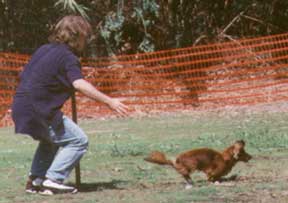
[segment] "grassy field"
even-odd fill
[[[37,195],[29,195],[24,193],[24,187],[31,161],[37,142],[25,136],[14,135],[12,128],[0,128],[0,189],[0,203],[50,203],[54,202],[85,203],[173,203],[212,202],[216,203],[231,202],[274,202],[281,203],[288,202],[288,129],[287,125],[288,113],[277,112],[255,113],[251,112],[237,113],[229,112],[219,113],[206,113],[158,115],[154,117],[84,121],[80,123],[90,138],[90,145],[89,150],[81,162],[82,184],[81,192],[75,195],[66,194],[49,197]],[[183,151],[198,147],[211,147],[221,150],[238,139],[246,140],[246,151],[253,155],[253,159],[248,163],[239,163],[229,175],[237,175],[236,180],[223,185],[217,186],[207,182],[203,173],[195,173],[191,176],[195,183],[194,189],[184,190],[184,180],[173,169],[144,162],[143,158],[152,150],[159,150],[165,152],[168,156],[173,157]],[[69,182],[74,184],[74,173],[72,173]]]

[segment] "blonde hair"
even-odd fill
[[[68,45],[71,49],[77,53],[78,53],[82,52],[86,44],[92,33],[92,29],[91,26],[87,20],[86,20],[81,16],[70,15],[62,18],[54,27],[52,31],[52,34],[48,37],[49,42],[64,43]]]

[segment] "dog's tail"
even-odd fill
[[[149,162],[154,163],[161,165],[169,165],[173,167],[174,167],[173,161],[167,159],[164,153],[158,151],[155,151],[151,152],[149,156],[145,158],[144,159],[144,160]]]

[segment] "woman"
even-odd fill
[[[87,137],[80,127],[62,113],[61,108],[67,99],[69,99],[74,91],[77,90],[93,99],[104,103],[113,110],[123,116],[127,115],[128,107],[122,103],[116,98],[112,98],[99,91],[91,84],[84,79],[81,73],[81,68],[78,57],[86,47],[91,34],[91,26],[85,19],[80,16],[66,16],[59,21],[54,28],[49,40],[50,43],[44,45],[37,49],[24,69],[20,77],[20,83],[15,94],[12,107],[12,115],[15,126],[15,133],[27,134],[36,140],[39,140],[39,144],[34,156],[29,177],[26,188],[26,192],[34,193],[38,192],[44,194],[54,194],[54,192],[76,192],[77,190],[73,187],[62,184],[68,177],[71,171],[80,160],[87,149],[88,145],[88,141]]]

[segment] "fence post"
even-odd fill
[[[77,115],[76,100],[75,93],[74,91],[71,97],[72,111],[72,119],[76,124],[77,122]],[[80,161],[75,167],[75,173],[76,185],[77,189],[79,189],[81,184],[81,176],[80,165]]]

